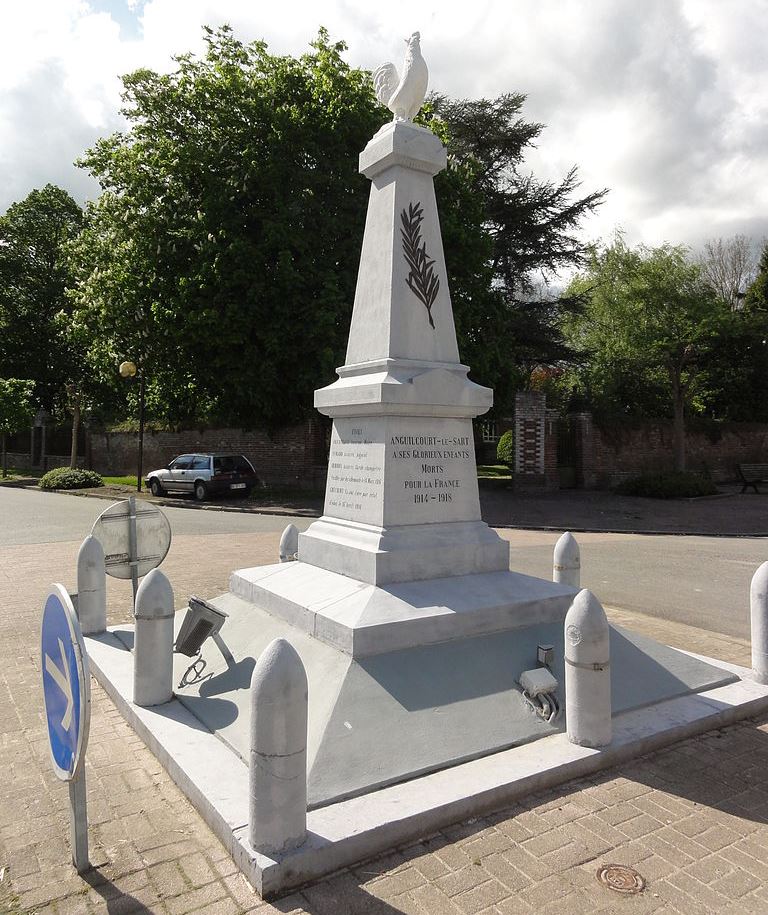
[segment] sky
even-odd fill
[[[0,0],[0,212],[48,181],[66,188],[81,203],[98,195],[98,185],[73,161],[98,138],[127,127],[119,112],[122,75],[142,66],[165,72],[174,68],[173,54],[202,51],[202,26],[230,23],[241,40],[265,39],[273,53],[301,54],[322,25],[348,44],[347,61],[371,70],[387,59],[401,65],[405,37],[417,29],[430,73],[430,88],[457,98],[490,98],[509,91],[525,93],[524,118],[547,125],[522,167],[540,179],[557,180],[576,164],[584,193],[608,186],[607,203],[583,224],[586,239],[608,239],[620,228],[630,243],[702,245],[703,240],[743,233],[758,240],[768,235],[768,0],[491,0],[423,2],[412,0],[364,3],[347,0]]]

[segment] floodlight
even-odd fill
[[[196,656],[200,649],[207,638],[217,636],[228,615],[202,599],[192,596],[189,600],[189,605],[175,642],[175,651],[190,657]]]

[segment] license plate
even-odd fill
[[[236,483],[234,484],[230,484],[230,489],[245,489],[247,484],[243,483]]]

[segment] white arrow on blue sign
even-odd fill
[[[78,772],[85,753],[90,721],[90,688],[87,658],[79,625],[69,594],[61,584],[53,584],[44,605],[41,633],[41,652],[44,701],[52,761],[56,775],[62,780],[71,781]]]

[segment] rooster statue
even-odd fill
[[[403,68],[402,77],[399,76],[396,67],[390,62],[384,63],[373,74],[375,92],[378,100],[393,112],[395,121],[412,121],[423,103],[426,93],[428,78],[428,69],[420,50],[420,32],[414,32],[409,39],[405,39],[407,46]]]

